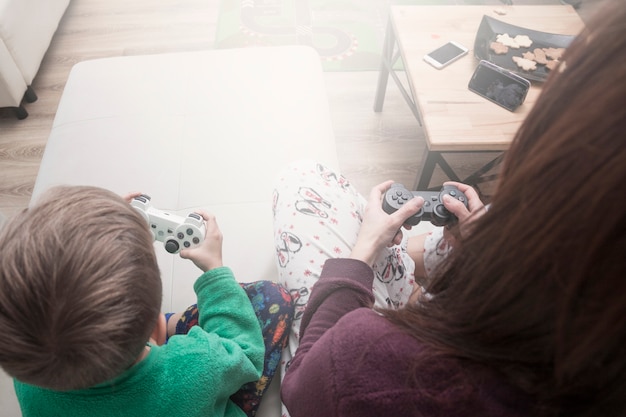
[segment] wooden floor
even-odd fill
[[[35,103],[25,105],[31,116],[19,122],[8,109],[0,109],[0,214],[9,217],[27,206],[56,110],[71,67],[79,61],[104,57],[205,49],[212,49],[220,0],[76,0],[72,0],[33,83],[33,87],[39,98]],[[425,145],[423,132],[409,110],[396,87],[390,82],[383,112],[376,114],[372,109],[377,79],[377,71],[358,72],[326,72],[325,76],[341,169],[362,193],[367,193],[372,186],[389,178],[412,187],[421,162]],[[452,165],[470,170],[485,161],[486,156],[479,156],[469,159],[452,161]],[[585,20],[604,0],[584,0],[579,12]],[[515,0],[516,4],[542,3],[542,0]],[[459,4],[477,4],[471,0],[457,0]],[[545,4],[556,0],[544,0]]]

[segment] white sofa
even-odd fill
[[[305,158],[317,160],[337,169],[337,155],[319,55],[311,48],[302,46],[273,47],[191,52],[146,56],[109,58],[79,63],[72,69],[58,108],[33,192],[33,201],[48,187],[58,184],[86,184],[102,186],[121,194],[136,190],[151,194],[153,206],[183,215],[196,208],[203,208],[215,214],[224,238],[224,262],[232,268],[238,280],[276,279],[276,270],[272,218],[272,200],[273,182],[279,171],[292,161]],[[196,299],[191,286],[200,272],[192,263],[167,253],[160,242],[155,242],[164,288],[163,311],[177,311],[186,307]],[[258,417],[280,416],[279,379],[277,375],[259,411]],[[14,399],[7,399],[11,386],[0,374],[1,402],[16,407]]]
[[[42,60],[50,44],[51,40],[68,5],[70,0],[0,0],[0,107],[13,107],[18,118],[22,119],[29,116],[21,101],[31,102],[37,99],[35,93],[30,86],[39,69]]]

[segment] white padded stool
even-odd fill
[[[79,63],[72,69],[60,102],[33,192],[33,201],[46,189],[56,184],[85,184],[105,187],[121,195],[135,190],[151,195],[153,207],[184,215],[198,207],[214,213],[224,237],[224,262],[233,269],[238,280],[242,282],[276,278],[271,205],[274,178],[284,166],[296,159],[313,159],[338,169],[337,156],[322,71],[317,53],[311,48],[302,46],[273,47],[206,51],[99,59]],[[164,288],[163,311],[180,311],[196,300],[191,286],[200,272],[191,262],[165,252],[162,242],[155,242]],[[261,415],[280,415],[275,388],[271,406],[263,402]]]

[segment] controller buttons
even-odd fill
[[[200,239],[197,237],[193,237],[192,242],[197,245],[198,244],[200,243]]]
[[[190,242],[186,241],[183,243],[183,245],[185,248],[189,248],[191,246]]]
[[[183,232],[178,232],[176,236],[177,236],[177,238],[181,240],[184,239],[185,236]]]
[[[193,235],[194,232],[192,228],[187,228],[186,231],[187,235],[189,235],[189,236]]]

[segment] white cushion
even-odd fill
[[[20,105],[24,94],[27,88],[27,85],[21,73],[3,40],[0,38],[0,107],[16,107]]]
[[[90,184],[105,187],[121,194],[138,190],[151,195],[154,207],[185,215],[195,208],[203,208],[215,214],[224,236],[224,262],[234,270],[240,282],[276,278],[271,209],[273,182],[279,170],[295,159],[311,158],[337,168],[337,156],[319,57],[312,48],[300,46],[275,47],[205,51],[143,56],[108,58],[79,63],[71,71],[45,151],[33,193],[35,199],[44,189],[56,184]],[[166,253],[161,242],[155,242],[165,289],[164,310],[180,310],[194,300],[192,284],[199,272],[190,262]]]

